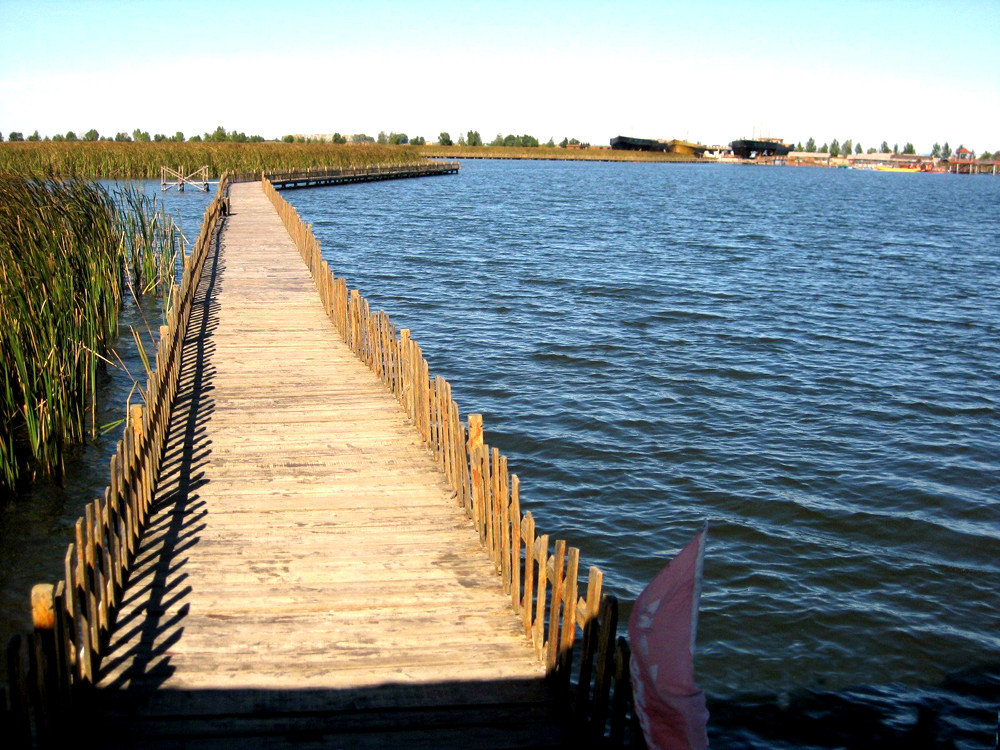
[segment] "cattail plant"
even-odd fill
[[[65,445],[84,440],[96,427],[87,428],[87,413],[93,414],[96,400],[97,367],[102,354],[118,334],[118,314],[127,298],[136,298],[171,282],[180,233],[158,203],[133,187],[111,193],[93,182],[32,179],[0,174],[0,467],[0,493],[12,493],[20,478],[61,473]]]

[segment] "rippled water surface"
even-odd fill
[[[696,670],[710,697],[712,744],[721,747],[860,747],[877,739],[885,746],[993,747],[1000,679],[1000,183],[994,178],[728,166],[466,161],[459,176],[286,192],[313,227],[333,268],[422,343],[433,371],[450,378],[462,411],[483,411],[489,440],[507,453],[541,528],[581,548],[585,561],[602,566],[611,589],[629,602],[705,520],[710,524]]]

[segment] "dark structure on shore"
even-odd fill
[[[763,138],[765,139],[741,139],[733,141],[730,145],[733,151],[734,156],[741,159],[750,159],[760,157],[787,156],[794,147],[790,144],[785,144],[779,139]]]
[[[611,148],[614,150],[622,150],[645,151],[668,152],[669,146],[667,142],[650,139],[646,139],[623,136],[619,135],[611,139]]]
[[[670,153],[685,156],[702,157],[707,147],[693,142],[678,139],[668,140],[660,140],[644,139],[622,136],[617,136],[611,139],[611,149],[616,150],[626,150]]]

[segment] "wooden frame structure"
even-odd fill
[[[185,185],[191,185],[202,192],[208,192],[210,184],[219,184],[219,182],[209,182],[208,166],[204,165],[188,175],[179,165],[176,171],[166,166],[161,167],[161,192],[174,188],[179,192],[183,192]]]

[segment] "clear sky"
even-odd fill
[[[614,135],[690,139],[716,145],[759,132],[792,141],[850,139],[867,146],[911,142],[924,153],[937,141],[982,150],[1000,150],[1000,0],[865,1],[647,2],[580,0],[573,2],[455,2],[259,0],[168,1],[0,0],[0,130],[46,135],[95,128],[105,135],[134,129],[191,135],[223,127],[272,138],[285,134],[402,132],[436,141],[438,133],[478,130],[487,141],[500,132],[607,143]]]

